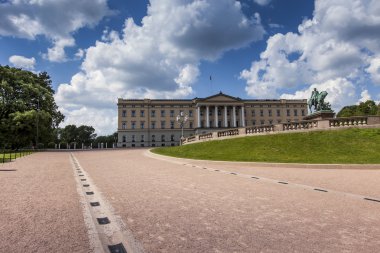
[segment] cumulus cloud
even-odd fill
[[[14,66],[18,68],[28,69],[29,70],[33,70],[35,66],[36,62],[35,58],[33,57],[29,58],[22,56],[16,55],[12,55],[14,56],[9,57],[9,62]]]
[[[361,97],[358,102],[357,104],[359,104],[361,102],[366,102],[368,100],[372,100],[371,96],[368,91],[369,90],[363,90],[361,93]]]
[[[380,86],[380,57],[376,57],[378,58],[373,58],[370,62],[370,64],[366,70],[371,76],[372,80],[374,84]]]
[[[107,0],[59,0],[55,1],[45,0],[11,0],[0,3],[0,17],[1,15],[0,32],[0,36],[11,36],[33,40],[38,36],[44,36],[50,40],[53,45],[44,56],[48,60],[56,62],[66,61],[65,47],[70,47],[76,45],[72,34],[79,29],[86,26],[90,27],[96,25],[105,15],[112,14],[107,5]]]
[[[116,117],[116,97],[131,98],[172,98],[189,96],[193,93],[192,85],[197,79],[200,72],[198,66],[202,60],[215,61],[226,51],[243,47],[254,41],[262,39],[265,32],[263,28],[258,13],[249,18],[243,14],[240,2],[233,0],[221,0],[217,1],[209,0],[197,1],[181,0],[151,0],[146,16],[142,20],[142,25],[137,25],[132,18],[126,19],[123,31],[115,31],[105,30],[101,39],[93,46],[87,49],[81,71],[74,76],[69,84],[61,84],[56,94],[56,99],[60,106],[67,111],[81,113],[84,106],[89,111],[98,111],[108,108],[113,110],[112,116]],[[111,121],[105,126],[96,126],[100,132],[110,131],[114,126]],[[91,119],[89,113],[78,118]]]
[[[344,78],[338,78],[336,79],[332,79],[322,83],[318,83],[312,84],[308,87],[302,90],[297,91],[292,94],[282,94],[280,97],[283,99],[302,99],[309,98],[313,89],[316,88],[320,91],[324,90],[328,92],[328,96],[326,97],[325,101],[330,103],[335,111],[337,111],[348,103],[349,104],[354,104],[357,100],[356,96],[355,87],[353,83],[348,80]]]
[[[254,0],[254,2],[262,6],[268,5],[271,1],[272,0]]]
[[[374,84],[380,83],[379,60],[373,55],[380,55],[380,46],[378,42],[380,38],[380,2],[376,0],[333,0],[329,1],[315,0],[314,18],[305,20],[298,26],[298,33],[275,34],[268,39],[266,50],[260,54],[260,60],[252,62],[251,68],[241,71],[240,78],[247,82],[246,91],[251,97],[277,97],[288,90],[301,89],[294,94],[303,95],[305,99],[310,96],[311,86],[323,88],[328,84],[329,89],[332,89],[331,85],[336,85],[341,90],[349,90],[350,97],[345,93],[337,93],[342,95],[342,101],[331,97],[332,103],[335,107],[344,105],[357,101],[363,88],[362,79],[369,74]],[[305,85],[310,87],[305,89]],[[329,97],[334,96],[329,93]]]

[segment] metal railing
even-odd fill
[[[30,154],[34,152],[35,151],[29,150],[3,150],[0,154],[0,163],[3,163],[10,162],[17,159]]]

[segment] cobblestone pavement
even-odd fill
[[[82,152],[74,152],[76,159],[98,191],[108,203],[114,215],[122,220],[122,225],[132,233],[135,240],[147,252],[380,252],[380,202],[372,201],[380,199],[380,169],[359,166],[355,168],[304,168],[300,166],[283,166],[279,167],[249,163],[214,162],[167,158],[150,154],[146,149]],[[68,152],[34,154],[0,166],[0,252],[92,252],[77,187],[77,181]]]
[[[380,248],[380,203],[362,199],[362,195],[380,198],[380,169],[318,169],[262,167],[255,165],[237,163],[196,161],[177,159],[157,158],[148,154],[146,149],[100,152],[76,152],[77,158],[93,179],[96,185],[100,189],[147,252],[343,252],[378,252]],[[260,179],[253,178],[248,175],[264,177]],[[314,190],[319,188],[328,190],[327,192]],[[285,180],[281,184],[275,180]]]
[[[73,170],[69,161],[69,153],[36,153],[16,160],[10,163],[0,164],[0,253],[53,252],[91,252],[90,246],[77,191]]]

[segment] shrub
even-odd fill
[[[53,142],[49,142],[48,145],[49,150],[50,149],[54,149],[55,147],[55,143]]]

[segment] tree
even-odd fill
[[[54,140],[54,131],[64,119],[64,115],[59,111],[54,99],[54,91],[51,86],[51,81],[49,75],[45,72],[37,74],[20,69],[0,65],[0,145],[14,148],[31,145],[35,145],[39,142],[47,143]]]
[[[343,107],[339,112],[338,111],[337,117],[348,117],[355,116],[374,115],[380,115],[380,102],[377,106],[375,102],[371,100],[367,100],[366,102],[362,102],[358,105],[352,105]]]
[[[74,143],[74,142],[79,144],[83,143],[85,145],[90,145],[90,143],[94,141],[96,137],[95,130],[92,126],[90,126],[82,125],[78,127],[75,125],[68,125],[64,128],[59,130],[59,135],[60,135],[58,139],[60,142],[69,143]]]
[[[107,143],[107,147],[109,148],[113,146],[111,145],[116,142],[117,142],[117,136],[118,136],[117,132],[114,133],[110,135],[104,136],[98,136],[95,140],[94,142],[95,146],[93,147],[97,147],[99,143],[103,143],[105,148],[105,143]]]

